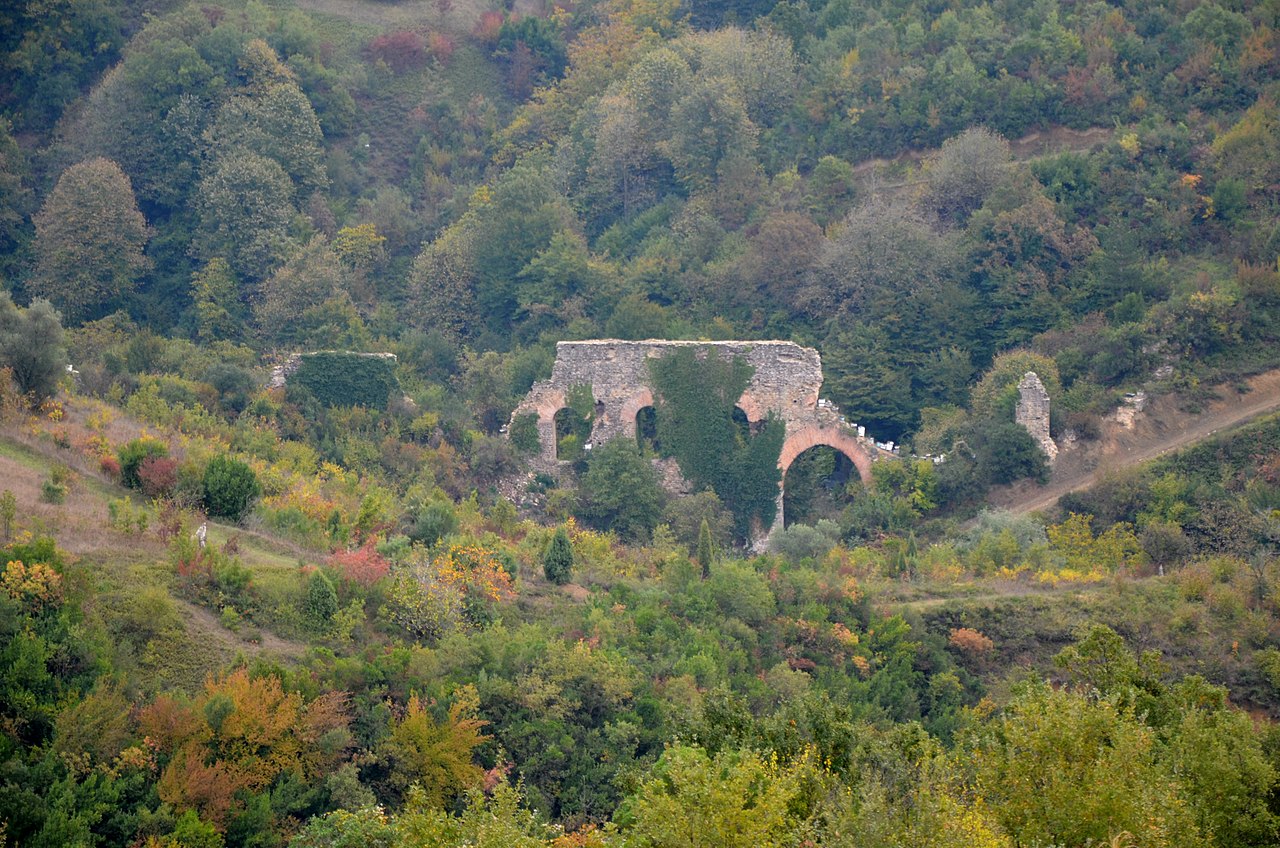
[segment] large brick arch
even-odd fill
[[[856,467],[864,483],[870,481],[873,458],[862,443],[847,433],[845,429],[834,426],[808,425],[799,428],[788,434],[783,444],[779,458],[779,467],[784,477],[790,466],[801,453],[815,446],[828,446],[844,454]]]
[[[636,433],[636,418],[641,409],[654,405],[654,397],[652,391],[646,387],[637,392],[622,403],[619,415],[619,424],[624,434],[634,437]]]

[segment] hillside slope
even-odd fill
[[[1063,495],[1091,487],[1109,473],[1134,466],[1248,422],[1280,408],[1280,372],[1279,368],[1243,381],[1241,392],[1236,386],[1218,386],[1214,397],[1197,412],[1188,411],[1184,400],[1175,394],[1154,399],[1129,428],[1112,418],[1103,422],[1101,439],[1065,449],[1049,483],[1041,487],[1028,480],[993,490],[988,499],[991,504],[1021,515],[1052,508]]]

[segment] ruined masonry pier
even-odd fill
[[[568,393],[576,386],[589,385],[596,405],[591,440],[598,445],[620,436],[636,438],[638,413],[655,403],[648,361],[679,347],[693,347],[728,360],[741,356],[754,369],[750,382],[736,404],[750,423],[762,421],[772,413],[785,423],[785,436],[778,463],[783,476],[796,458],[807,449],[824,444],[846,455],[866,482],[870,478],[871,463],[883,454],[871,439],[860,435],[829,405],[818,401],[823,378],[818,351],[787,341],[631,341],[605,340],[558,342],[551,379],[536,383],[511,417],[536,414],[541,455],[547,462],[556,462],[556,414],[567,406]],[[770,534],[783,525],[782,492],[780,487],[777,516]]]

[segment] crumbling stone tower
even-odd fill
[[[1058,454],[1058,448],[1050,434],[1050,398],[1041,380],[1035,372],[1028,371],[1018,385],[1019,395],[1015,415],[1015,422],[1025,428],[1047,456],[1050,464],[1054,463]]]

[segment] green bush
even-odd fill
[[[260,493],[260,486],[252,469],[243,462],[222,454],[212,459],[206,468],[204,476],[204,505],[210,516],[228,518],[236,521],[240,520]]]
[[[307,584],[306,611],[307,618],[314,627],[319,630],[327,629],[333,617],[338,612],[338,601],[336,592],[332,583],[322,571],[317,570],[311,574]]]
[[[562,527],[557,529],[543,557],[544,574],[549,581],[557,585],[567,584],[571,578],[574,564],[574,554],[566,531]]]
[[[152,438],[143,437],[129,442],[119,448],[117,453],[120,466],[121,479],[124,485],[130,488],[141,489],[141,481],[138,474],[139,468],[146,459],[154,457],[159,458],[168,457],[168,448],[164,443]]]
[[[457,525],[456,516],[452,505],[448,502],[436,500],[429,503],[420,510],[408,535],[412,540],[430,546],[454,531]]]
[[[533,413],[526,413],[515,416],[510,426],[509,437],[511,442],[519,451],[529,454],[535,454],[539,452],[540,446],[538,427],[538,416]]]

